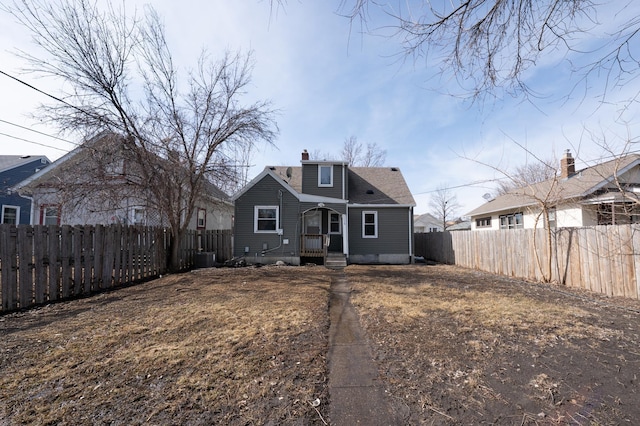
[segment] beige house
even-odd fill
[[[573,227],[635,223],[640,222],[640,155],[630,154],[580,170],[575,171],[575,161],[568,149],[560,163],[560,174],[552,179],[513,190],[482,205],[467,214],[471,219],[471,229],[475,231],[507,229]]]
[[[149,203],[149,197],[143,192],[144,185],[133,184],[140,174],[136,172],[135,163],[129,160],[118,136],[103,133],[87,141],[54,162],[13,187],[12,191],[31,200],[30,224],[35,225],[41,224],[76,225],[102,225],[117,224],[168,227],[168,222],[163,212]],[[196,201],[195,210],[189,221],[188,229],[199,230],[232,229],[234,207],[228,196],[213,184],[206,182]]]

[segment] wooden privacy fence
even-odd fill
[[[461,231],[415,234],[415,254],[434,261],[462,266],[502,275],[538,281],[547,278],[554,282],[577,288],[593,291],[612,296],[640,299],[640,225],[615,225],[578,228],[563,228],[552,230],[551,250],[548,250],[546,229],[531,229],[488,231]]]
[[[188,230],[185,235],[181,243],[181,261],[180,269],[189,269],[195,267],[195,257],[197,253],[203,252],[216,253],[216,262],[222,263],[232,258],[232,230],[201,230],[203,231]]]
[[[2,303],[2,312],[23,308],[36,304],[60,300],[75,296],[85,295],[159,275],[166,269],[165,232],[159,228],[126,227],[118,225],[106,226],[88,226],[0,225],[0,299]]]
[[[35,305],[93,293],[158,276],[167,270],[167,252],[169,245],[169,234],[163,228],[140,227],[115,225],[105,226],[86,226],[0,225],[0,313]],[[188,269],[194,265],[194,256],[200,249],[216,252],[219,259],[229,259],[231,255],[231,230],[202,232],[188,231],[180,244],[180,269]]]

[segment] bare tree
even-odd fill
[[[559,52],[582,78],[586,90],[593,90],[593,79],[605,76],[601,96],[613,87],[627,85],[638,76],[640,20],[636,14],[624,13],[629,2],[581,0],[474,0],[455,1],[381,2],[375,0],[340,0],[339,11],[367,31],[372,28],[371,32],[383,31],[385,35],[400,38],[405,56],[425,59],[430,68],[436,62],[443,73],[452,73],[463,88],[472,96],[482,96],[503,89],[512,94],[529,94],[529,87],[525,81],[527,71],[538,64],[541,58],[552,52]],[[387,23],[377,26],[373,18],[382,14],[370,9],[381,9],[384,16],[391,17],[394,22],[391,35]],[[586,49],[580,45],[592,34],[597,41]],[[612,17],[617,17],[621,23],[609,31],[605,25],[611,22]],[[579,57],[595,54],[598,59],[583,61]],[[632,93],[630,99],[635,99],[638,94]],[[282,4],[282,0],[272,0]]]
[[[378,167],[383,166],[386,158],[386,151],[377,145],[377,143],[367,143],[365,147],[355,136],[351,136],[344,140],[342,152],[342,159],[353,166],[370,167]]]
[[[557,160],[540,160],[542,161],[528,162],[515,168],[513,172],[508,172],[508,178],[498,181],[497,195],[503,195],[516,189],[529,186],[529,185],[541,182],[554,178],[557,174],[557,170],[555,164],[557,164]]]
[[[277,130],[272,109],[268,101],[243,105],[242,97],[249,83],[252,64],[250,55],[228,53],[217,61],[212,61],[204,51],[194,68],[189,70],[186,78],[179,79],[179,71],[174,63],[160,18],[151,7],[146,7],[143,17],[128,17],[122,9],[108,3],[103,10],[94,2],[87,0],[65,0],[53,3],[42,0],[24,0],[4,8],[30,30],[35,44],[42,49],[36,54],[21,52],[21,56],[30,62],[30,71],[60,79],[63,83],[58,102],[42,107],[43,118],[52,120],[63,129],[72,129],[90,135],[106,131],[120,136],[130,162],[134,162],[137,178],[130,181],[146,196],[144,202],[159,209],[166,218],[174,242],[181,239],[194,213],[196,200],[209,182],[238,179],[238,165],[234,163],[258,141],[273,143]],[[170,267],[176,267],[178,259],[178,243],[171,248]]]
[[[461,206],[458,202],[455,194],[448,188],[444,185],[441,185],[431,196],[429,203],[432,215],[442,223],[443,230],[446,230],[449,222],[456,218],[459,210]]]
[[[324,152],[317,149],[310,153],[310,158],[315,159],[319,159],[333,161],[346,161],[350,166],[359,167],[379,167],[383,166],[386,158],[386,151],[375,143],[368,143],[365,145],[354,136],[350,136],[344,140],[342,149],[339,156],[329,152]]]
[[[562,192],[559,186],[560,178],[550,160],[544,161],[526,147],[516,141],[512,141],[525,152],[532,160],[521,166],[516,167],[514,171],[466,157],[465,158],[479,164],[487,167],[501,174],[506,180],[499,183],[498,192],[505,191],[499,195],[507,197],[513,197],[520,202],[525,202],[527,213],[533,214],[534,220],[533,228],[537,229],[541,222],[544,229],[544,248],[549,255],[545,263],[536,249],[535,253],[537,266],[543,282],[550,282],[552,275],[552,263],[553,237],[554,209],[562,198]],[[537,233],[533,233],[533,245],[537,247]]]

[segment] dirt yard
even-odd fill
[[[326,366],[329,286],[333,272],[321,267],[264,267],[235,269],[208,269],[177,275],[85,299],[56,304],[28,311],[0,316],[0,425],[26,424],[69,425],[74,424],[317,425],[330,424]],[[395,409],[409,425],[486,424],[515,425],[551,424],[596,425],[634,424],[640,417],[640,302],[607,298],[554,286],[526,283],[448,266],[414,265],[410,266],[349,266],[345,271],[354,289],[352,301],[358,310]]]
[[[527,283],[449,266],[416,266],[411,268],[399,267],[372,268],[355,266],[346,269],[354,290],[352,301],[359,311],[382,376],[394,400],[396,409],[409,424],[590,425],[607,425],[638,424],[640,417],[640,305],[638,301],[605,298],[556,286]]]

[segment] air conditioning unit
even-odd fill
[[[201,252],[195,254],[195,268],[205,268],[214,267],[216,263],[216,252]]]

